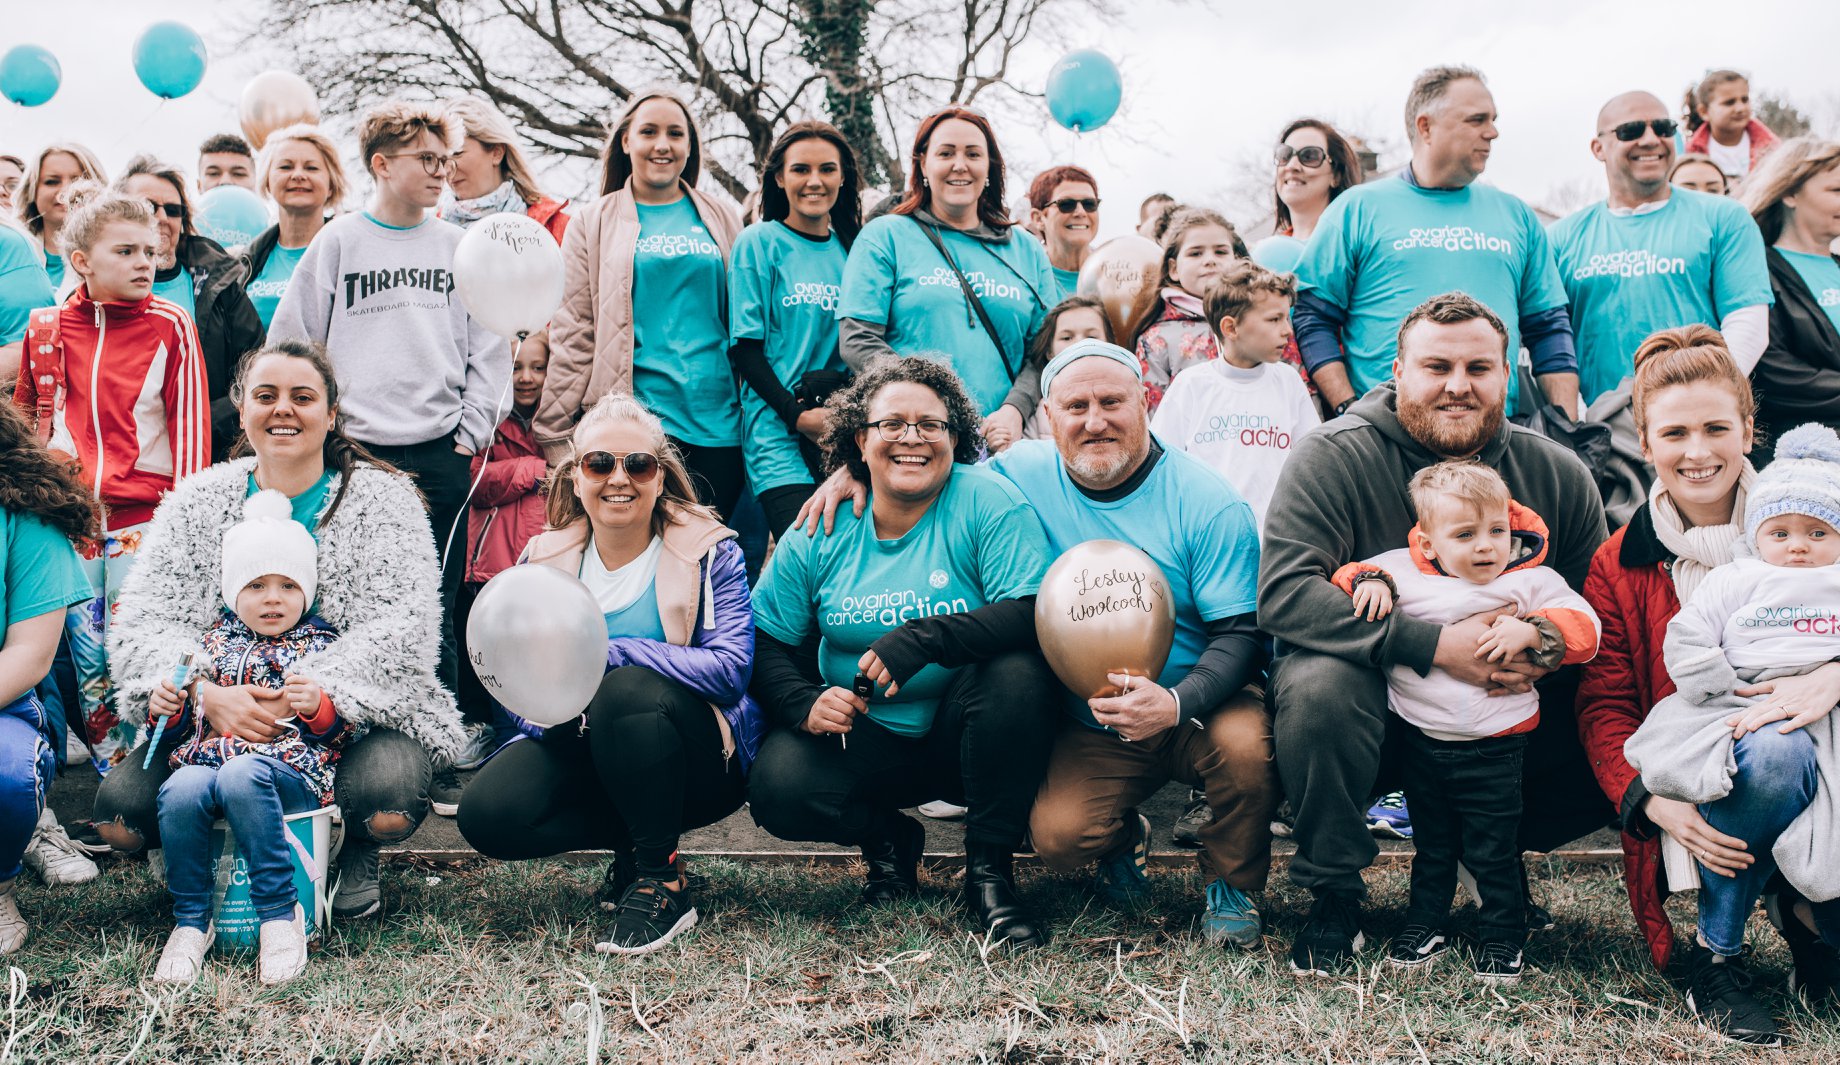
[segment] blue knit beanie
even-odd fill
[[[1759,473],[1748,497],[1744,519],[1744,544],[1755,547],[1759,526],[1770,518],[1788,513],[1813,517],[1840,531],[1840,438],[1832,428],[1814,422],[1793,428],[1780,437],[1773,461]]]

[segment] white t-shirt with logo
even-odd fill
[[[1191,453],[1225,477],[1249,504],[1260,528],[1282,468],[1298,438],[1321,424],[1317,409],[1294,368],[1279,360],[1247,370],[1218,359],[1182,370],[1168,388],[1152,420],[1152,429],[1167,447]]]

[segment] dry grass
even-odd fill
[[[1544,870],[1535,886],[1560,923],[1528,950],[1534,969],[1517,988],[1495,992],[1473,982],[1457,956],[1407,978],[1372,964],[1342,980],[1301,982],[1287,973],[1283,952],[1306,900],[1284,884],[1266,899],[1275,926],[1263,952],[1223,955],[1194,936],[1197,882],[1189,875],[1159,874],[1153,914],[1121,917],[1097,906],[1077,881],[1029,872],[1023,885],[1053,921],[1052,948],[1018,960],[980,950],[943,879],[930,876],[926,902],[872,915],[853,908],[856,882],[840,872],[698,861],[701,927],[666,950],[640,959],[613,959],[590,950],[599,919],[587,897],[599,870],[548,862],[451,868],[385,867],[386,917],[339,927],[298,983],[276,992],[259,987],[249,960],[212,959],[200,984],[182,993],[158,992],[145,982],[166,933],[167,897],[141,864],[119,865],[85,888],[20,891],[34,937],[10,962],[14,970],[4,1028],[4,1061],[266,1062],[985,1061],[1615,1062],[1749,1060],[1759,1055],[1719,1043],[1682,1019],[1675,990],[1651,968],[1634,934],[1616,871],[1601,867]],[[1840,1021],[1813,1015],[1782,993],[1787,954],[1759,919],[1757,968],[1764,994],[1804,1041],[1763,1061],[1840,1061]],[[1396,930],[1405,887],[1403,871],[1371,873],[1376,903],[1368,932],[1376,944]]]

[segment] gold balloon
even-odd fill
[[[1039,643],[1049,665],[1067,688],[1082,698],[1116,695],[1119,689],[1107,680],[1106,673],[1125,673],[1155,679],[1166,665],[1173,638],[1176,604],[1162,569],[1145,552],[1117,540],[1090,540],[1071,547],[1050,566],[1037,593],[1035,616]]]
[[[1077,294],[1097,297],[1103,304],[1114,328],[1114,334],[1125,341],[1132,306],[1145,287],[1157,284],[1161,272],[1162,249],[1154,242],[1135,233],[1114,238],[1093,251],[1081,268],[1077,285]]]
[[[316,97],[307,82],[298,75],[288,71],[270,70],[257,75],[248,82],[242,94],[239,106],[239,120],[246,138],[253,149],[260,150],[271,133],[282,128],[299,123],[318,124],[320,113]]]

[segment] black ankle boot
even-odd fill
[[[924,850],[925,830],[913,819],[892,810],[878,814],[872,826],[870,838],[862,843],[862,853],[868,871],[860,899],[864,904],[873,906],[915,897],[918,893],[917,867]]]
[[[1044,946],[1050,941],[1047,929],[1020,898],[1014,886],[1011,849],[1004,847],[967,843],[964,892],[966,907],[983,927],[991,944],[1002,940],[1012,953]]]

